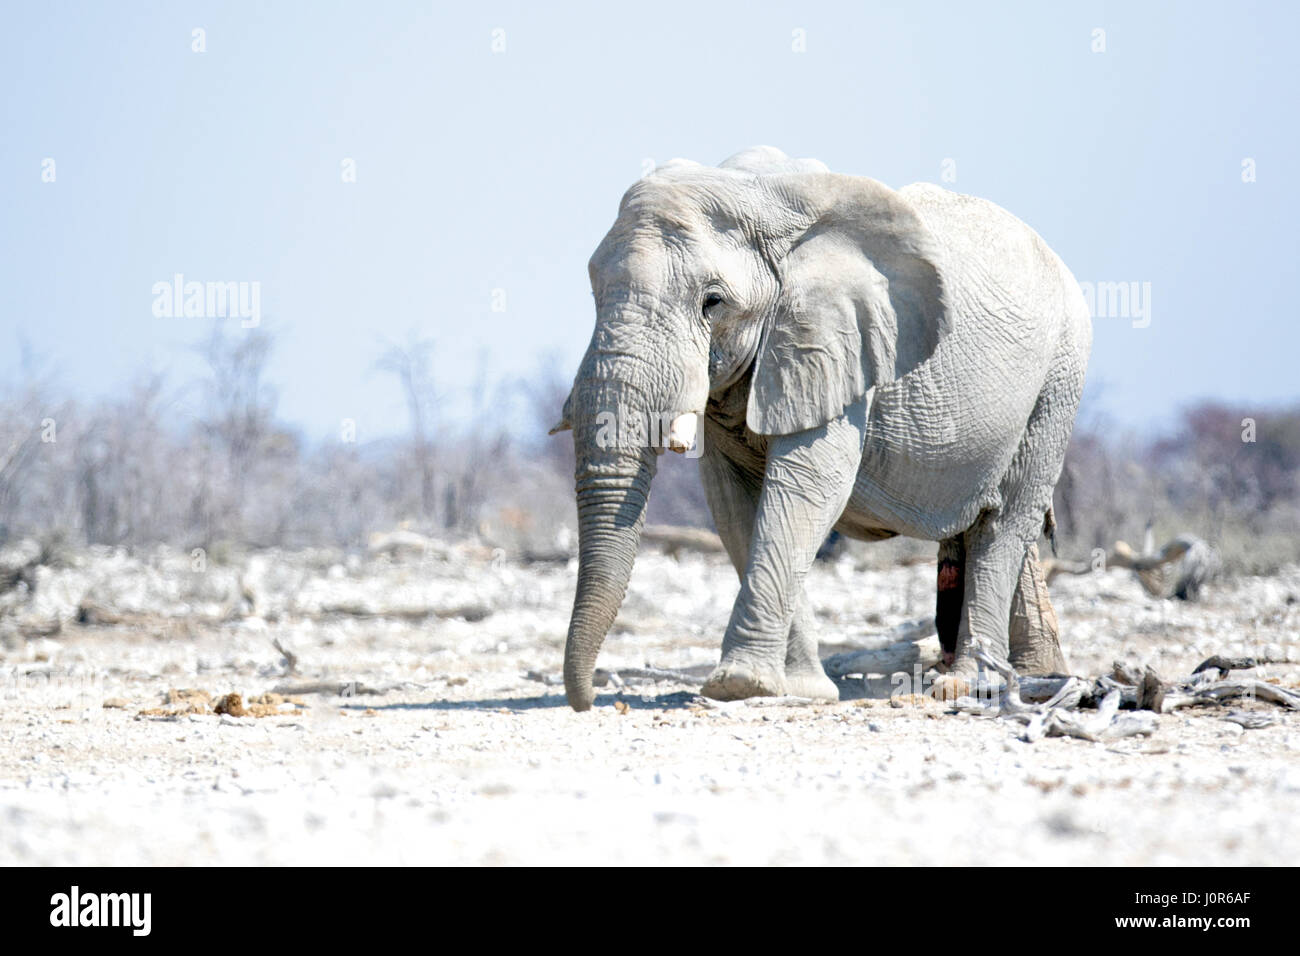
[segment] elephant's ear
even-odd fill
[[[827,174],[783,177],[782,195],[794,197],[811,221],[791,242],[775,264],[781,288],[758,351],[747,411],[747,423],[752,431],[765,435],[788,434],[824,425],[875,387],[901,376],[930,356],[949,323],[936,241],[909,202],[875,180]]]

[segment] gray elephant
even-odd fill
[[[952,654],[954,675],[974,675],[976,646],[1007,657],[1010,624],[1047,600],[1035,589],[1036,552],[1082,390],[1091,339],[1090,312],[1065,265],[1029,227],[989,202],[921,183],[895,191],[872,179],[831,173],[820,163],[761,147],[738,153],[715,168],[675,160],[634,184],[622,199],[617,219],[588,264],[598,319],[558,427],[574,431],[579,542],[578,582],[564,655],[567,700],[576,711],[591,707],[594,661],[626,592],[659,452],[686,449],[702,437],[701,476],[717,529],[742,580],[716,666],[702,692],[719,700],[785,694],[838,699],[837,689],[822,670],[804,579],[819,546],[831,530],[866,541],[901,535],[939,541],[960,570],[960,612]]]

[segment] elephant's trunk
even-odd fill
[[[596,657],[625,596],[645,516],[649,488],[655,471],[656,457],[652,448],[638,444],[611,445],[608,433],[590,421],[576,425],[574,433],[577,466],[575,476],[579,537],[579,562],[577,588],[565,647],[564,678],[567,700],[576,712],[589,710],[594,700],[592,681]]]

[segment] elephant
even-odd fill
[[[573,431],[579,546],[577,584],[564,652],[564,685],[572,709],[590,709],[595,659],[626,593],[658,458],[665,450],[697,452],[708,507],[740,582],[717,663],[701,693],[722,700],[785,694],[838,700],[838,689],[823,671],[804,580],[820,545],[832,530],[863,541],[903,535],[940,543],[940,633],[950,635],[953,680],[976,675],[978,648],[1006,660],[1016,621],[1050,614],[1035,548],[1049,511],[1082,391],[1092,336],[1087,302],[1064,263],[1033,230],[993,203],[923,183],[894,190],[871,178],[833,173],[822,163],[755,146],[712,167],[675,159],[635,182],[622,198],[616,220],[588,262],[597,322],[555,431]]]

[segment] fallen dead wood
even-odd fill
[[[1225,721],[1239,725],[1244,729],[1261,729],[1277,722],[1272,716],[1257,712],[1232,712],[1220,718]]]
[[[1109,677],[1091,679],[1063,676],[1018,676],[1021,699],[1028,704],[1040,704],[1048,701],[1073,681],[1080,693],[1079,705],[1085,707],[1097,707],[1110,693],[1118,693],[1121,707],[1138,710],[1137,688],[1123,684]]]
[[[722,711],[735,711],[749,708],[827,705],[827,701],[795,696],[755,697],[729,701],[721,701],[697,695],[691,700],[691,705],[700,709]]]
[[[115,608],[84,598],[77,606],[75,622],[83,626],[121,626],[139,628],[159,627],[171,623],[181,622],[195,625],[204,624],[217,625],[225,623],[238,616],[232,608],[226,608],[217,613],[198,613],[191,610],[184,614],[171,614],[155,611],[139,611]]]
[[[649,667],[640,667],[609,669],[596,669],[595,676],[596,686],[657,683],[662,682],[682,683],[692,686],[699,686],[713,669],[713,664],[681,669],[669,669]]]
[[[569,549],[556,546],[549,548],[525,548],[518,553],[517,558],[519,562],[526,565],[545,564],[566,564],[576,555]]]
[[[1116,541],[1100,566],[1091,562],[1047,559],[1041,563],[1048,583],[1061,574],[1084,575],[1106,567],[1126,568],[1134,571],[1142,587],[1153,597],[1166,598],[1175,597],[1185,600],[1196,600],[1203,585],[1219,571],[1222,563],[1216,550],[1197,536],[1185,533],[1177,536],[1156,552],[1147,541],[1141,554],[1123,540]]]
[[[427,559],[431,558],[446,559],[450,550],[445,543],[408,529],[398,529],[388,532],[375,532],[370,535],[367,546],[368,555],[372,557],[384,555],[394,559]]]
[[[976,684],[974,695],[958,698],[951,707],[955,712],[1011,719],[1026,725],[1021,739],[1031,742],[1045,736],[1068,736],[1095,741],[1154,733],[1159,715],[1192,706],[1215,706],[1230,700],[1258,700],[1300,710],[1300,693],[1258,678],[1229,678],[1230,671],[1253,666],[1253,659],[1212,656],[1185,680],[1166,682],[1149,666],[1140,671],[1118,661],[1113,664],[1112,675],[1090,680],[1073,677],[1022,677],[1007,663],[980,649],[975,655],[980,664],[1000,677],[1000,682],[986,677]],[[1233,712],[1223,718],[1248,729],[1272,724],[1273,718],[1252,713]]]
[[[867,648],[834,654],[823,660],[823,668],[830,677],[837,678],[855,674],[878,674],[887,676],[900,671],[910,673],[918,666],[924,671],[939,663],[941,656],[941,647],[937,636],[933,633],[919,640],[902,640],[881,648]]]
[[[28,618],[6,623],[22,638],[28,640],[53,636],[58,634],[62,631],[63,619],[56,615],[45,618]]]
[[[1175,597],[1185,600],[1196,600],[1203,584],[1219,571],[1221,564],[1218,554],[1210,545],[1195,535],[1183,533],[1166,543],[1159,551],[1153,551],[1147,542],[1141,555],[1124,541],[1116,541],[1108,558],[1110,566],[1130,568],[1135,572],[1144,589],[1153,596],[1162,598]]]
[[[1009,719],[1025,725],[1021,739],[1031,743],[1045,736],[1068,736],[1092,741],[1107,740],[1152,733],[1156,727],[1157,715],[1148,711],[1133,711],[1120,719],[1118,715],[1124,696],[1121,688],[1072,677],[1035,679],[1041,691],[1053,686],[1057,688],[1051,697],[1041,703],[1027,703],[1021,695],[1026,678],[1020,678],[1008,662],[996,658],[983,649],[977,649],[975,656],[979,662],[1002,677],[1002,690],[991,699],[984,696],[959,698],[952,707],[956,712]],[[1095,699],[1099,691],[1104,692],[1097,704],[1095,713],[1079,712],[1079,708],[1086,699]]]
[[[476,623],[485,619],[493,613],[493,609],[481,603],[474,603],[443,608],[417,606],[413,607],[377,607],[360,602],[335,602],[321,605],[316,611],[300,612],[302,616],[314,619],[326,619],[331,617],[344,616],[366,619],[393,619],[418,622],[432,618],[443,619],[460,618],[470,623]]]
[[[156,623],[162,615],[151,614],[140,612],[119,610],[84,600],[78,605],[75,621],[82,626],[111,626],[122,625],[138,627]]]
[[[284,657],[286,676],[294,674],[297,671],[298,659],[297,655],[283,646],[278,638],[272,638],[272,646]]]
[[[1129,680],[1138,680],[1138,705],[1160,713],[1168,713],[1186,707],[1215,705],[1227,700],[1240,699],[1260,700],[1289,708],[1300,709],[1300,693],[1260,679],[1247,677],[1229,678],[1230,671],[1256,666],[1254,658],[1229,658],[1216,654],[1198,666],[1193,674],[1182,680],[1167,682],[1161,679],[1151,667],[1145,667],[1140,678],[1126,671]],[[1121,666],[1117,663],[1115,667],[1118,673]]]
[[[1209,681],[1189,681],[1174,685],[1166,689],[1159,702],[1159,712],[1166,713],[1185,707],[1217,704],[1227,700],[1241,699],[1260,700],[1293,709],[1300,709],[1300,693],[1255,678],[1238,678]]]
[[[1247,657],[1239,658],[1231,658],[1220,655],[1214,655],[1204,661],[1194,669],[1193,674],[1197,674],[1212,669],[1219,671],[1222,676],[1226,676],[1231,670],[1245,670],[1257,667],[1259,662],[1254,658]]]
[[[347,681],[329,680],[286,683],[277,684],[271,692],[284,696],[292,696],[308,694],[321,694],[344,697],[367,695],[383,695],[397,690],[414,689],[423,689],[424,685],[408,681],[400,681],[374,686],[367,685],[358,681]]]
[[[718,535],[710,531],[698,528],[666,525],[645,525],[640,539],[642,543],[656,546],[669,556],[675,556],[685,550],[707,553],[723,553],[725,549]]]
[[[699,665],[683,669],[673,669],[649,667],[635,667],[611,669],[597,668],[593,676],[593,686],[599,687],[649,684],[663,682],[681,683],[690,686],[699,686],[713,669],[713,665]],[[562,686],[563,676],[556,673],[544,673],[531,669],[525,675],[526,679],[536,681],[549,686]]]

